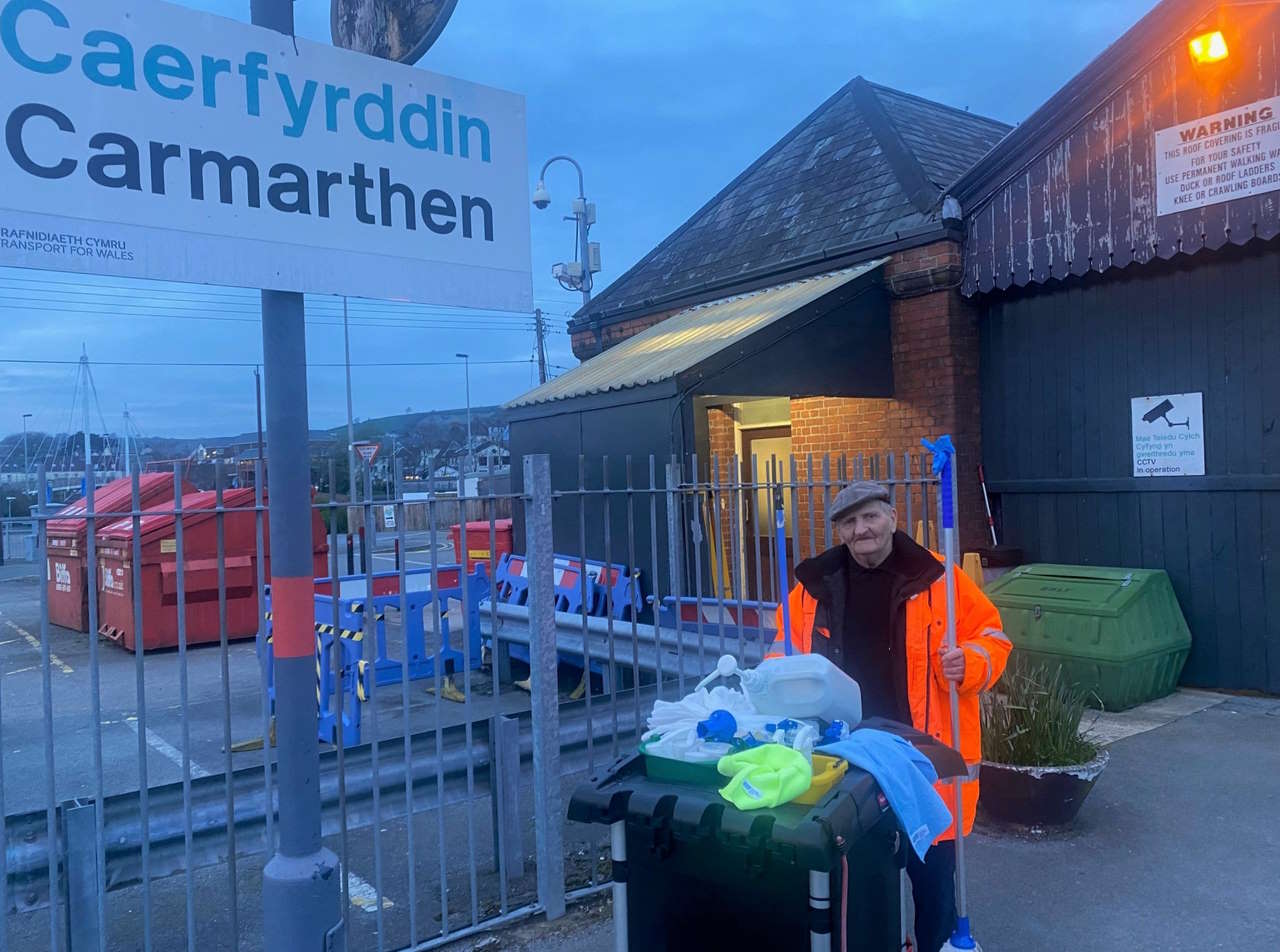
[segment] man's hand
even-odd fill
[[[963,682],[965,674],[966,658],[964,650],[959,647],[949,650],[943,645],[939,650],[942,673],[945,678],[958,684]]]

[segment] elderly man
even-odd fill
[[[789,597],[792,650],[823,654],[860,683],[865,717],[882,716],[911,726],[957,748],[972,768],[981,760],[979,695],[994,686],[1003,670],[1012,645],[1003,633],[997,610],[967,575],[957,572],[957,649],[945,649],[946,599],[943,560],[897,529],[897,516],[888,490],[878,483],[858,481],[840,491],[829,513],[841,544],[796,566],[797,583]],[[908,865],[916,910],[915,923],[917,950],[937,952],[949,937],[955,925],[955,822],[928,850],[923,863],[911,852]],[[963,785],[966,835],[971,829],[979,791],[975,769]],[[960,734],[958,741],[951,736],[949,681],[958,685]],[[937,788],[955,816],[954,787],[949,780]],[[782,609],[778,613],[779,638],[773,653],[782,653]]]

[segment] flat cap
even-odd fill
[[[829,517],[831,522],[835,522],[864,504],[873,501],[880,501],[892,504],[890,492],[883,484],[870,481],[855,481],[840,491],[833,501]]]

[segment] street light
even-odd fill
[[[600,270],[599,244],[588,241],[589,227],[596,222],[596,204],[587,202],[584,190],[582,168],[576,160],[566,155],[557,155],[547,160],[540,172],[532,199],[534,206],[542,211],[551,204],[551,196],[545,184],[545,177],[548,168],[557,161],[566,161],[574,166],[578,173],[579,195],[572,204],[573,218],[576,223],[578,240],[575,262],[555,264],[551,273],[566,290],[579,290],[582,294],[584,307],[589,303],[593,284],[592,275]]]
[[[22,414],[24,454],[24,493],[30,493],[30,474],[27,433],[27,419],[33,416],[30,412]]]

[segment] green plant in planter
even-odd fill
[[[1079,731],[1089,693],[1066,681],[1061,666],[1050,673],[1046,666],[1032,666],[1015,657],[1003,675],[998,690],[984,697],[982,712],[982,758],[991,763],[1031,767],[1060,767],[1088,763],[1098,756],[1099,747]]]

